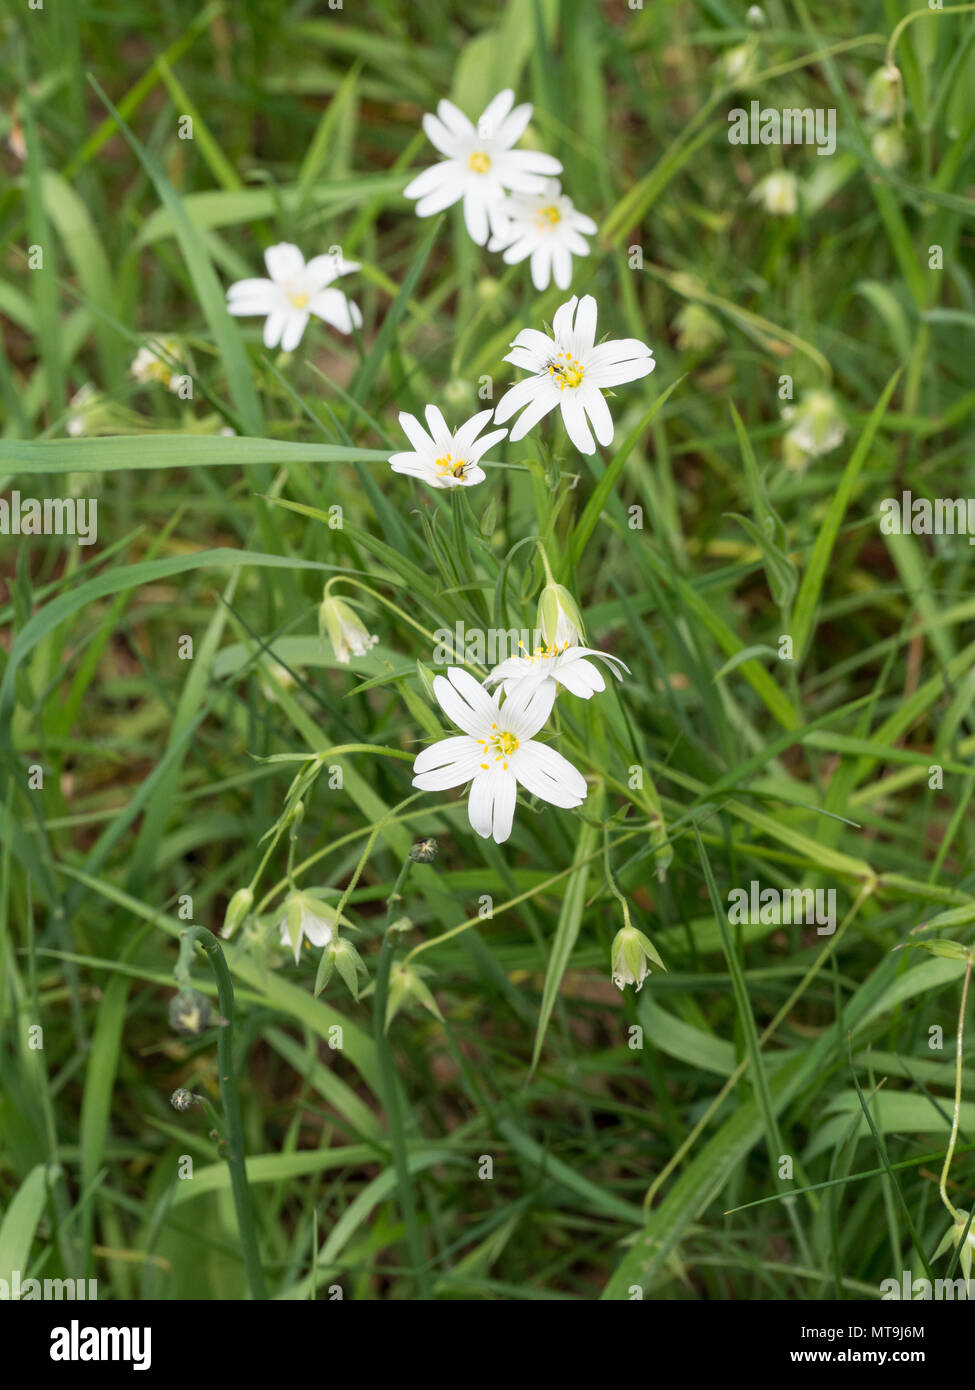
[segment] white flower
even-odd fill
[[[336,660],[342,664],[349,664],[352,656],[362,657],[379,642],[378,636],[370,633],[356,612],[347,601],[329,594],[327,587],[319,611],[319,634],[327,632]]]
[[[227,292],[229,314],[237,316],[266,316],[263,337],[265,347],[290,352],[297,348],[312,313],[344,334],[362,325],[362,316],[358,307],[339,290],[328,288],[335,279],[360,268],[359,264],[347,261],[339,255],[324,254],[313,258],[306,264],[299,248],[291,243],[280,243],[266,249],[264,257],[269,279],[259,278],[245,279],[230,286]]]
[[[786,437],[786,443],[797,453],[807,456],[819,456],[830,452],[842,442],[846,432],[846,426],[832,393],[822,390],[813,390],[805,393],[800,404],[787,406],[782,409],[782,418],[792,423]]]
[[[499,205],[499,215],[505,221],[489,242],[488,250],[503,250],[506,264],[517,264],[530,257],[531,275],[535,289],[545,291],[553,277],[558,288],[565,290],[570,286],[572,271],[572,256],[587,256],[590,248],[581,234],[594,235],[598,227],[592,219],[576,210],[570,198],[562,194],[559,181],[547,180],[539,192],[532,194],[512,194]]]
[[[393,471],[417,477],[434,488],[443,489],[472,486],[484,480],[485,474],[478,461],[491,446],[507,435],[507,429],[496,430],[478,437],[493,413],[491,408],[478,413],[451,433],[441,412],[435,405],[427,404],[425,412],[429,435],[414,416],[406,412],[400,412],[399,421],[415,452],[403,452],[392,455],[389,461]]]
[[[88,417],[96,407],[99,401],[99,396],[91,382],[85,382],[70,399],[69,403],[72,413],[68,415],[66,422],[66,431],[69,436],[75,438],[83,436],[86,432],[88,424]]]
[[[510,697],[519,688],[532,689],[549,680],[582,698],[589,699],[595,693],[605,690],[605,681],[597,667],[585,658],[595,656],[607,661],[614,676],[621,681],[623,677],[616,668],[617,664],[629,675],[629,670],[622,661],[609,653],[571,644],[566,640],[561,646],[542,644],[530,655],[524,654],[508,658],[492,669],[485,681],[485,685],[501,684],[503,691]]]
[[[796,212],[798,204],[798,182],[795,175],[787,171],[777,171],[758,181],[749,194],[749,202],[762,201],[766,211],[773,215],[786,216]]]
[[[565,427],[573,444],[585,455],[596,452],[587,417],[598,442],[605,447],[613,441],[614,425],[601,391],[648,375],[656,366],[651,349],[639,339],[627,338],[595,344],[597,309],[595,298],[588,295],[579,300],[574,296],[559,308],[553,319],[554,340],[533,329],[522,330],[511,344],[513,350],[504,360],[529,370],[534,375],[509,389],[499,403],[494,417],[501,423],[526,406],[511,432],[511,441],[517,441],[556,406],[560,406]]]
[[[174,393],[178,393],[182,378],[170,363],[181,364],[179,345],[173,339],[164,338],[141,346],[129,368],[130,374],[137,382],[144,385],[158,382]]]
[[[332,940],[336,925],[336,913],[334,908],[304,893],[292,893],[285,903],[283,914],[278,923],[281,945],[290,945],[294,952],[296,963],[299,959],[302,941],[306,938],[315,947],[324,947]],[[342,918],[343,924],[349,924]]]
[[[436,114],[424,114],[423,126],[429,139],[447,159],[423,171],[403,190],[406,198],[417,199],[416,212],[421,218],[439,213],[463,198],[465,222],[470,235],[479,246],[487,243],[489,232],[502,225],[497,209],[505,191],[531,194],[541,190],[545,176],[561,173],[561,163],[548,154],[512,148],[527,128],[533,109],[529,103],[511,109],[514,98],[512,89],[505,89],[488,104],[475,127],[453,103],[441,99]]]
[[[450,667],[448,677],[436,676],[433,691],[446,716],[463,731],[463,736],[449,737],[422,751],[415,759],[413,785],[423,790],[438,791],[470,783],[468,814],[472,829],[483,838],[493,837],[498,844],[507,840],[511,832],[518,783],[529,792],[554,805],[570,809],[581,805],[588,793],[584,777],[555,749],[533,740],[549,716],[555,696],[555,683],[546,681],[532,690],[520,689],[499,704],[469,673],[458,667]]]

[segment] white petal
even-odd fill
[[[552,675],[571,693],[581,698],[590,699],[594,693],[605,690],[605,681],[594,664],[585,660],[579,660],[559,667]]]
[[[438,163],[424,170],[409,183],[404,190],[404,195],[408,198],[421,198],[439,188],[444,179],[444,163]]]
[[[514,102],[514,93],[512,89],[504,89],[495,96],[482,113],[477,124],[478,135],[482,138],[495,139]],[[530,119],[532,107],[528,105],[528,119]]]
[[[457,736],[442,740],[421,752],[415,759],[413,785],[422,790],[437,791],[463,785],[476,775],[483,757],[482,751],[476,741],[469,737]]]
[[[432,404],[428,404],[425,409],[425,415],[428,429],[437,449],[446,452],[451,452],[452,435],[439,408]]]
[[[435,697],[448,718],[466,733],[475,738],[480,738],[490,734],[492,726],[498,723],[499,708],[496,702],[466,670],[457,666],[448,667],[447,677],[437,675],[433,681]]]
[[[575,392],[566,391],[562,393],[561,408],[564,425],[571,441],[582,454],[590,455],[595,452],[595,444],[588,425],[582,403]]]
[[[531,428],[560,403],[561,394],[549,379],[535,383],[536,391],[533,398],[512,428],[509,436],[512,442],[516,442],[525,436]]]
[[[595,298],[591,295],[584,295],[580,301],[576,313],[574,328],[574,333],[581,350],[579,355],[592,349],[595,339],[597,319],[597,306]]]
[[[433,114],[427,113],[422,117],[422,126],[428,138],[439,152],[448,156],[453,156],[456,152],[461,137],[454,133],[446,123]]]
[[[529,102],[516,107],[502,120],[498,126],[495,138],[497,143],[507,148],[511,147],[518,141],[530,122],[533,108]]]
[[[508,419],[531,400],[535,399],[540,387],[540,383],[534,379],[529,379],[517,383],[508,389],[499,401],[495,411],[495,420],[500,423]]]
[[[502,843],[510,836],[517,786],[513,773],[498,766],[480,774],[472,781],[468,801],[468,815],[472,829],[483,838],[494,837],[497,843]]]
[[[544,291],[550,283],[553,263],[553,255],[550,247],[543,244],[536,247],[531,257],[531,276],[534,287],[540,292]],[[558,286],[563,289],[568,287],[568,283]]]
[[[515,691],[507,696],[502,707],[503,724],[521,741],[531,740],[539,731],[548,719],[557,693],[555,682],[544,677],[541,682],[533,685],[528,679],[519,681]]]
[[[447,99],[442,99],[438,104],[437,113],[441,121],[453,134],[464,137],[469,137],[475,133],[475,129],[469,120],[459,108]]]
[[[553,319],[553,331],[557,340],[561,343],[568,339],[572,332],[574,315],[578,301],[577,296],[573,296],[558,308]]]
[[[464,199],[464,217],[468,232],[477,245],[485,245],[488,239],[489,231],[489,224],[487,204],[482,195],[467,190]]]
[[[474,415],[454,432],[453,439],[455,449],[460,457],[466,457],[482,429],[493,414],[493,409],[489,408]]]
[[[425,195],[417,202],[415,210],[418,216],[425,217],[434,215],[454,204],[464,195],[464,184],[458,177],[452,166],[441,165],[436,167],[444,171],[442,184],[433,191]]]
[[[651,357],[643,359],[633,360],[608,366],[599,366],[594,369],[587,368],[587,376],[593,385],[603,389],[626,383],[649,375],[655,368],[655,360]]]
[[[579,394],[579,398],[591,422],[593,430],[600,445],[606,447],[612,443],[614,435],[614,426],[608,405],[598,389],[594,388],[586,390],[585,385]]]
[[[304,258],[298,247],[291,243],[282,242],[267,248],[264,254],[265,262],[270,278],[279,285],[299,278],[304,270]]]
[[[572,808],[582,804],[588,794],[585,780],[575,767],[554,749],[544,744],[531,742],[520,747],[512,766],[517,780],[530,792],[551,804],[565,808]]]
[[[505,437],[508,432],[506,428],[490,432],[482,437],[467,450],[466,455],[470,467],[465,471],[470,472],[477,464],[480,459],[495,444]]]
[[[285,352],[291,352],[295,350],[300,342],[308,322],[309,314],[303,311],[295,311],[287,315],[281,339],[281,349]]]
[[[277,310],[269,315],[265,322],[263,333],[263,343],[269,350],[276,349],[281,340],[289,316],[284,310]]]
[[[421,455],[431,455],[435,450],[435,443],[426,433],[418,420],[413,415],[406,412],[399,412],[399,423],[414,449]]]

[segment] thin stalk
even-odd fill
[[[959,1127],[962,1089],[963,1043],[966,1001],[972,969],[972,957],[968,958],[964,980],[956,1036],[956,1067],[955,1090],[951,1133],[940,1178],[939,1189],[942,1201],[957,1224],[965,1219],[953,1205],[947,1194],[947,1177],[954,1153]]]
[[[193,945],[198,944],[207,955],[217,982],[219,1004],[223,1022],[218,1032],[218,1058],[221,1094],[227,1139],[227,1158],[244,1262],[252,1299],[267,1300],[268,1294],[263,1272],[246,1172],[241,1112],[233,1059],[234,994],[231,977],[219,940],[207,928],[192,926],[183,933],[175,975],[178,983],[188,983]]]
[[[407,1154],[402,1112],[395,1068],[386,1027],[386,1015],[389,987],[389,978],[396,933],[390,930],[398,906],[402,899],[402,889],[414,861],[408,856],[402,865],[387,904],[387,919],[377,968],[373,1001],[373,1035],[378,1057],[380,1089],[389,1124],[389,1141],[411,1262],[421,1298],[431,1300],[433,1295],[417,1215]]]

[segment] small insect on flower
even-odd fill
[[[427,404],[425,412],[429,435],[414,416],[406,412],[400,412],[399,422],[413,447],[414,452],[403,452],[392,455],[389,460],[392,471],[416,477],[437,489],[474,486],[486,477],[478,462],[489,448],[507,435],[507,429],[495,430],[478,437],[493,413],[490,409],[478,413],[453,432],[449,429],[441,412],[435,405]]]
[[[576,210],[570,198],[563,194],[558,180],[548,180],[540,192],[533,194],[512,194],[499,206],[499,215],[505,223],[494,235],[488,245],[490,251],[504,250],[504,263],[517,264],[530,257],[531,280],[538,291],[546,290],[553,278],[559,289],[568,290],[572,275],[572,256],[588,256],[589,247],[582,234],[593,236],[598,229],[592,219]]]
[[[494,416],[500,424],[521,409],[522,413],[511,431],[511,441],[519,440],[550,411],[559,406],[569,439],[583,455],[596,452],[590,424],[600,445],[607,446],[613,441],[614,425],[602,391],[649,375],[656,366],[651,349],[640,340],[629,338],[596,343],[597,301],[588,295],[579,300],[575,295],[558,309],[553,319],[553,339],[534,329],[524,329],[511,343],[512,351],[503,359],[533,374],[509,389],[499,402]]]
[[[266,249],[264,257],[269,278],[251,278],[234,283],[227,290],[227,310],[233,316],[265,316],[263,339],[265,347],[291,353],[298,345],[312,314],[346,335],[362,325],[360,309],[340,291],[328,287],[338,278],[359,269],[359,264],[347,261],[338,254],[319,255],[306,262],[298,247],[290,243],[280,243]]]
[[[453,104],[441,99],[435,115],[427,113],[422,124],[429,139],[446,159],[423,171],[406,186],[405,197],[418,200],[415,209],[419,217],[435,215],[463,199],[465,221],[469,234],[478,245],[485,245],[490,232],[501,229],[505,222],[499,207],[506,191],[530,194],[541,192],[546,176],[560,173],[563,165],[553,157],[536,151],[512,149],[530,122],[533,108],[529,103],[513,108],[514,92],[505,88],[485,108],[476,126]]]
[[[468,814],[472,829],[483,838],[491,837],[499,844],[507,840],[511,833],[518,784],[548,803],[571,809],[582,804],[588,791],[584,777],[555,749],[533,740],[550,715],[556,693],[552,681],[531,690],[519,689],[499,704],[500,694],[493,697],[467,672],[459,667],[450,667],[447,675],[434,678],[434,694],[446,716],[463,731],[463,736],[446,738],[422,751],[415,759],[413,785],[422,790],[438,791],[470,783]]]

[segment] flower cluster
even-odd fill
[[[506,264],[517,264],[529,259],[533,284],[541,292],[554,280],[559,289],[568,289],[572,273],[572,257],[590,254],[585,238],[598,230],[592,219],[576,210],[555,176],[563,172],[561,162],[546,153],[514,148],[529,125],[533,108],[528,102],[513,108],[514,92],[506,88],[488,104],[475,126],[451,101],[440,100],[436,113],[423,116],[424,132],[444,159],[416,176],[405,188],[405,197],[415,200],[418,217],[432,216],[462,200],[465,224],[472,240],[492,251],[503,251]]]
[[[531,328],[523,329],[511,343],[511,351],[504,360],[531,373],[503,395],[492,415],[498,424],[521,412],[510,432],[511,441],[519,440],[556,407],[572,443],[583,455],[595,453],[595,440],[604,447],[612,443],[615,429],[603,391],[648,375],[656,366],[651,348],[634,337],[596,343],[597,304],[589,294],[580,300],[575,295],[560,307],[554,317],[551,337]],[[481,434],[493,412],[483,410],[452,433],[436,405],[426,406],[427,433],[415,417],[403,411],[399,421],[413,448],[412,452],[399,452],[390,457],[392,470],[412,475],[438,489],[472,486],[486,477],[479,463],[485,452],[509,432],[504,429]]]

